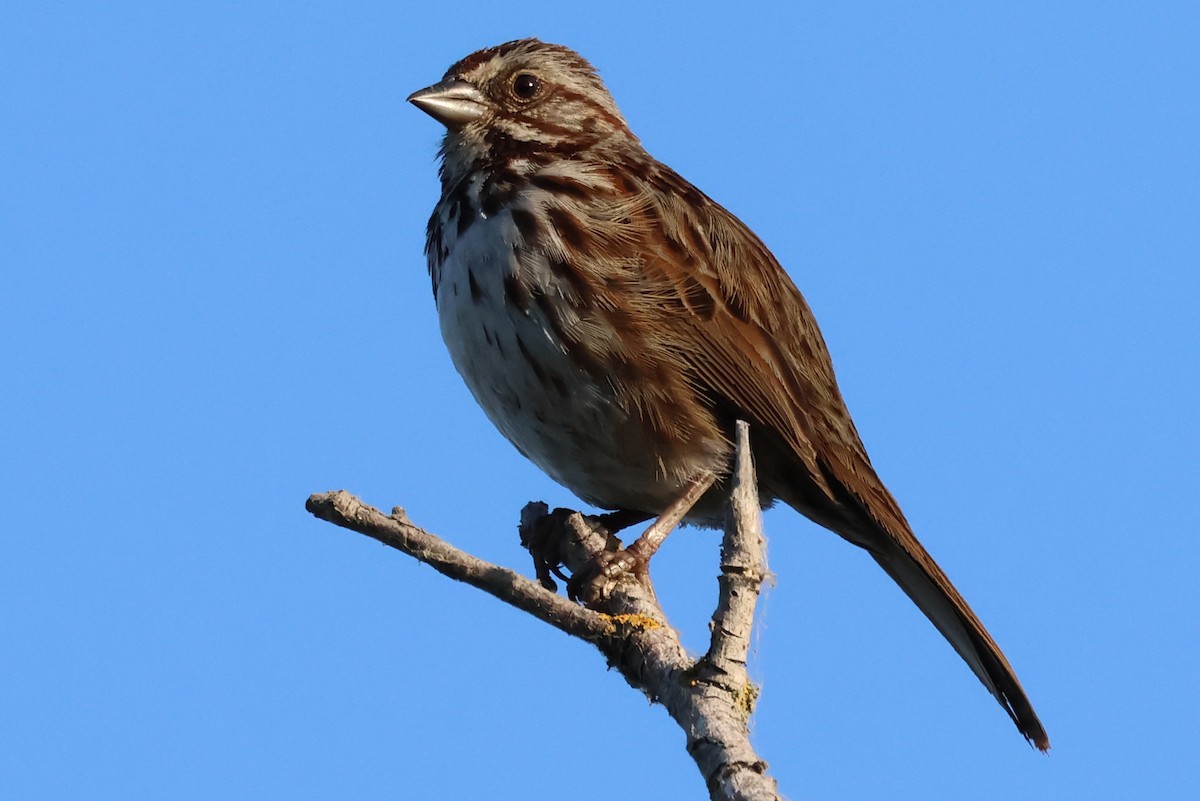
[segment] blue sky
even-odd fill
[[[0,12],[0,362],[0,485],[8,492],[0,562],[0,778],[9,798],[702,798],[704,789],[668,717],[625,686],[593,650],[372,542],[313,520],[302,509],[308,493],[344,487],[380,507],[403,504],[415,521],[478,555],[531,572],[514,532],[519,508],[529,499],[575,503],[495,434],[455,374],[439,338],[421,247],[434,197],[438,125],[402,100],[471,50],[527,34],[573,46],[596,64],[646,147],[751,224],[791,272],[821,320],[848,401],[873,458],[921,537],[975,607],[1014,663],[1054,741],[1048,758],[1032,752],[951,649],[866,556],[785,508],[766,516],[775,586],[765,599],[752,669],[763,690],[753,738],[790,798],[1163,799],[1194,793],[1200,647],[1197,534],[1200,322],[1200,11],[1194,3],[804,4],[783,12],[690,3],[610,3],[602,10],[554,3],[126,3],[117,5],[9,1]],[[672,538],[654,563],[654,580],[687,644],[700,650],[715,597],[717,535],[689,530]]]

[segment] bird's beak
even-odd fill
[[[461,125],[479,119],[486,112],[488,105],[486,97],[471,84],[458,79],[450,78],[415,92],[406,99],[443,124],[449,126]]]

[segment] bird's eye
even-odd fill
[[[514,77],[512,87],[514,95],[519,98],[524,100],[528,100],[532,98],[537,94],[541,87],[541,83],[537,77],[528,73],[520,73]]]

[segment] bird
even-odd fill
[[[874,469],[838,386],[829,351],[806,299],[765,244],[742,221],[645,150],[591,63],[567,47],[527,37],[480,50],[451,65],[439,82],[413,93],[407,100],[446,127],[439,153],[441,194],[426,228],[426,254],[441,333],[455,367],[492,423],[528,459],[587,503],[609,511],[613,527],[656,518],[644,534],[600,569],[607,574],[642,567],[677,522],[718,527],[722,520],[737,420],[748,422],[763,507],[779,500],[868,553],[931,621],[1013,720],[1020,733],[1038,750],[1049,750],[1049,738],[1009,661],[966,601],[918,540],[893,496]]]

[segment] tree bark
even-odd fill
[[[663,706],[685,733],[688,752],[694,760],[714,801],[767,801],[781,798],[774,780],[749,741],[748,724],[759,691],[747,674],[746,664],[757,599],[767,571],[757,490],[746,423],[737,426],[737,461],[732,479],[730,510],[721,549],[721,569],[708,653],[696,660],[688,655],[650,588],[628,574],[619,577],[610,595],[585,608],[513,571],[473,557],[413,524],[398,506],[388,516],[343,491],[312,495],[305,507],[317,517],[368,536],[424,562],[448,577],[477,587],[559,629],[594,644],[630,685]],[[573,573],[586,568],[598,554],[611,546],[611,538],[598,524],[573,511],[560,509],[551,514],[544,503],[529,503],[521,513],[522,542],[528,542],[534,527],[560,526],[562,563]]]

